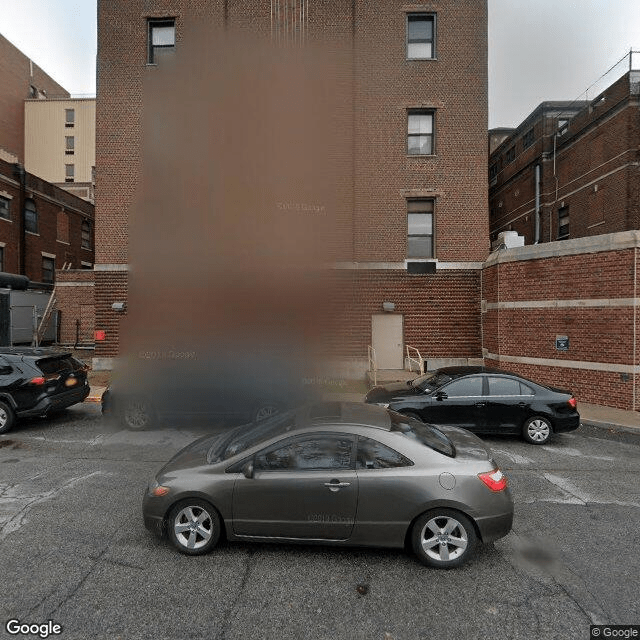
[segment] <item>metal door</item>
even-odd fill
[[[398,314],[380,314],[372,316],[372,345],[375,350],[378,369],[404,369],[403,338],[403,316]]]

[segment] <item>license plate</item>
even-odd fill
[[[73,386],[77,384],[77,379],[75,378],[67,378],[69,379],[65,380],[65,386],[69,387]]]

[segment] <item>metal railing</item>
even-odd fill
[[[368,368],[370,375],[370,377],[373,381],[374,387],[377,383],[377,373],[378,369],[375,349],[370,345],[368,347]]]
[[[415,364],[420,375],[424,374],[424,361],[418,349],[410,346],[406,345],[406,355],[408,367],[408,371],[413,371],[413,365]],[[417,356],[416,358],[411,355],[414,351]]]

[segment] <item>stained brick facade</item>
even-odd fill
[[[0,34],[0,148],[17,157],[18,162],[24,163],[24,101],[29,98],[40,97],[68,97],[69,93]]]
[[[514,371],[539,382],[572,390],[581,401],[629,410],[639,410],[638,381],[640,347],[637,323],[639,231],[619,233],[500,251],[491,255],[483,272],[483,350],[486,364]],[[557,337],[569,338],[569,350],[557,350]]]
[[[60,326],[59,335],[59,344],[78,346],[93,345],[94,341],[95,313],[95,280],[93,270],[85,270],[74,269],[70,270],[59,270],[56,274],[56,308],[60,311],[59,322]]]
[[[635,229],[640,227],[640,87],[640,71],[630,71],[590,102],[544,102],[491,153],[489,164],[490,189],[489,193],[491,239],[495,240],[499,232],[513,230],[525,237],[525,244],[591,236]],[[540,167],[539,194],[539,232],[536,238],[536,166]]]
[[[382,310],[382,302],[391,300],[404,318],[404,343],[424,349],[429,356],[478,358],[481,354],[480,303],[481,262],[488,256],[487,174],[487,6],[485,0],[441,0],[425,5],[408,5],[398,0],[324,0],[306,3],[305,41],[323,41],[346,47],[353,55],[348,113],[350,152],[338,160],[346,167],[339,185],[349,209],[340,248],[343,261],[337,277],[349,281],[346,320],[342,355],[366,359],[367,345],[371,343],[371,315]],[[193,19],[232,32],[236,30],[266,37],[276,44],[290,26],[281,16],[292,16],[298,4],[287,0],[189,1],[98,0],[98,79],[96,138],[96,329],[106,331],[106,341],[97,343],[95,365],[108,366],[119,351],[119,324],[123,315],[112,310],[111,303],[126,300],[129,262],[129,219],[142,180],[144,82],[163,65],[147,65],[148,19],[175,18],[177,56],[187,49],[185,24]],[[434,199],[434,274],[407,274],[407,201],[413,198]],[[407,59],[407,17],[410,13],[435,17],[435,56],[431,59]],[[434,114],[434,153],[414,156],[407,152],[407,113],[418,108]],[[184,215],[175,224],[187,224]]]

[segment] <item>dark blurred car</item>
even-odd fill
[[[158,534],[166,533],[179,552],[195,555],[209,552],[223,535],[231,541],[299,542],[403,548],[408,542],[422,563],[439,568],[456,567],[470,558],[478,541],[486,543],[507,535],[512,525],[513,504],[506,480],[482,442],[468,431],[453,427],[437,428],[383,408],[357,403],[327,402],[303,407],[282,414],[257,425],[243,425],[232,431],[199,439],[175,455],[156,475],[144,495],[143,512],[146,527]]]
[[[579,428],[580,420],[576,400],[571,392],[541,385],[509,372],[491,368],[467,366],[442,368],[409,381],[390,384],[373,388],[366,395],[365,402],[380,405],[433,424],[455,425],[480,434],[520,434],[528,442],[534,444],[545,444],[554,433],[571,431]]]
[[[312,400],[313,391],[304,385],[302,377],[280,360],[254,358],[247,367],[243,361],[226,358],[217,354],[209,354],[194,360],[138,362],[132,367],[116,374],[111,385],[102,396],[102,412],[108,418],[116,420],[118,424],[132,430],[142,430],[156,426],[213,425],[236,425],[264,420],[275,414]]]
[[[25,347],[0,348],[0,433],[6,433],[12,428],[17,418],[33,416],[44,416],[84,401],[90,391],[87,379],[87,366],[70,353],[44,349]]]

